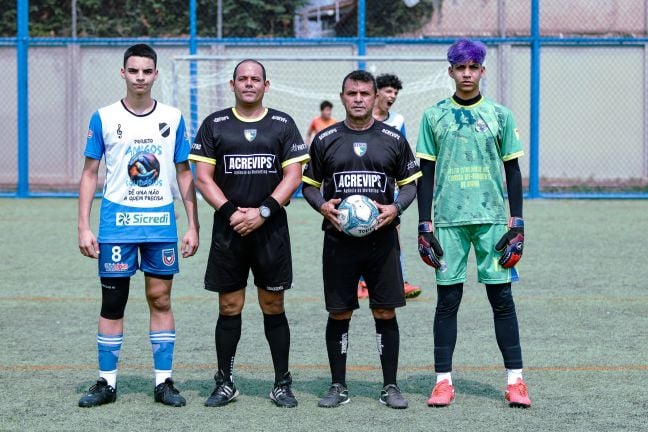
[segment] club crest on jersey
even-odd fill
[[[353,145],[354,153],[359,157],[361,157],[365,155],[367,150],[367,143],[361,142],[354,142]]]
[[[244,132],[244,136],[248,142],[252,142],[256,137],[257,135],[257,130],[255,129],[245,129]]]
[[[159,128],[161,135],[161,136],[165,138],[169,136],[170,132],[170,126],[166,123],[162,122],[164,123],[159,123]]]
[[[162,256],[164,265],[168,266],[172,266],[175,262],[175,250],[173,249],[163,249],[162,252]]]
[[[481,119],[476,122],[475,127],[476,131],[481,132],[485,132],[488,128],[487,124],[482,120]]]

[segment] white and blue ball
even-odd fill
[[[373,232],[378,224],[379,211],[375,203],[367,197],[362,195],[351,195],[343,200],[338,207],[339,214],[338,219],[344,233],[354,237],[363,237]]]

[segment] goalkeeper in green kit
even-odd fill
[[[488,298],[492,308],[497,342],[503,357],[507,375],[505,398],[509,405],[526,408],[532,405],[522,375],[522,360],[517,317],[510,284],[519,279],[515,266],[522,256],[524,237],[522,178],[517,158],[524,155],[518,132],[510,110],[482,96],[478,85],[485,72],[486,46],[481,42],[461,39],[448,48],[449,74],[457,86],[454,95],[427,109],[422,118],[417,145],[417,155],[423,176],[418,183],[419,231],[419,252],[424,262],[436,269],[437,303],[434,321],[434,352],[436,383],[427,402],[429,406],[449,406],[455,396],[452,381],[452,358],[457,336],[457,315],[466,278],[467,259],[471,246],[475,249],[479,282],[485,284]],[[506,180],[510,217],[507,218],[504,193],[502,163]],[[434,209],[434,224],[431,215],[432,205]]]

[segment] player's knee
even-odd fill
[[[486,286],[489,301],[493,311],[496,316],[515,314],[515,306],[512,294],[510,282],[505,284],[490,284]]]
[[[442,314],[452,314],[457,312],[462,299],[463,289],[463,284],[455,284],[453,285],[445,285],[437,287],[437,301],[436,312]]]
[[[375,308],[377,309],[372,309],[372,313],[375,319],[382,320],[388,320],[393,318],[396,316],[395,309],[394,309]]]
[[[117,320],[124,317],[124,313],[128,298],[130,278],[123,278],[101,277],[102,295],[102,302],[100,316],[103,318],[111,320]]]
[[[329,312],[329,317],[334,320],[347,320],[352,318],[353,313],[352,309],[348,311],[338,312]]]
[[[245,297],[244,290],[241,290],[234,293],[220,293],[219,298],[219,312],[221,315],[230,316],[239,315],[242,311],[244,304]]]
[[[161,293],[148,296],[148,302],[151,308],[157,312],[168,312],[171,308],[171,298],[169,293]]]
[[[264,292],[263,295],[260,291],[259,296],[259,303],[263,313],[269,315],[273,315],[280,314],[284,312],[284,297],[282,292],[274,293]]]

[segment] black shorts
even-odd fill
[[[255,285],[266,290],[278,292],[292,288],[292,266],[290,241],[286,211],[281,209],[254,232],[244,237],[240,236],[218,212],[214,214],[212,240],[205,277],[205,289],[217,292],[232,292],[246,287],[250,269],[252,270]]]
[[[362,238],[355,238],[342,233],[326,231],[324,236],[323,259],[323,269],[324,289],[326,308],[329,312],[340,312],[352,310],[359,308],[357,289],[359,278],[363,276],[368,288],[370,303],[370,308],[392,308],[401,307],[406,304],[403,287],[403,281],[400,260],[400,247],[396,229],[392,226],[382,229]]]

